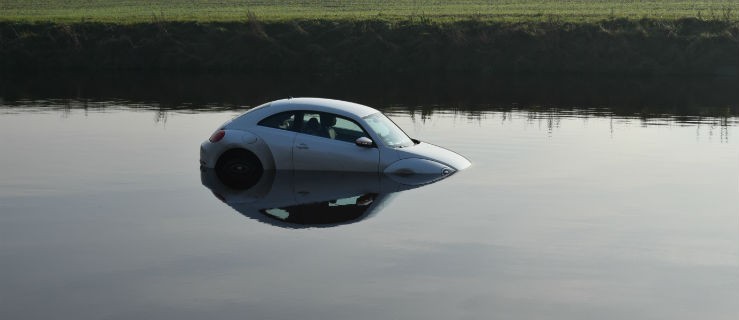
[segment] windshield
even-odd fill
[[[393,122],[383,114],[378,112],[363,118],[368,124],[370,128],[382,141],[386,145],[390,147],[406,147],[414,144],[412,140]]]

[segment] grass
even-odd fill
[[[408,74],[437,74],[461,72],[480,74],[619,74],[642,75],[667,74],[738,75],[739,69],[739,23],[687,18],[673,21],[616,19],[592,23],[545,22],[501,22],[466,20],[440,24],[405,21],[395,22],[372,20],[342,21],[310,20],[275,22],[174,22],[123,24],[90,22],[86,23],[30,23],[0,22],[0,71],[57,70],[147,70],[201,72],[283,72],[317,74],[358,74],[381,73]]]
[[[705,0],[701,1],[655,0],[590,1],[582,0],[465,0],[453,1],[431,0],[322,0],[0,0],[0,71],[57,70],[133,70],[207,72],[291,72],[317,74],[390,73],[396,74],[462,72],[481,74],[611,74],[645,75],[666,74],[739,76],[739,0]]]
[[[594,0],[460,0],[454,1],[430,0],[210,0],[1,0],[0,5],[0,21],[21,22],[84,22],[135,23],[163,21],[229,22],[246,20],[250,12],[264,22],[303,19],[342,20],[400,20],[417,19],[423,21],[453,21],[469,19],[532,22],[552,20],[571,22],[589,22],[610,19],[645,19],[672,20],[684,18],[694,18],[705,20],[739,21],[739,0],[707,0],[695,1],[673,0],[622,0],[618,1]]]

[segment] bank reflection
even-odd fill
[[[425,186],[443,179],[443,176],[429,175],[390,175],[374,173],[322,172],[308,171],[266,171],[255,181],[245,181],[232,177],[220,175],[211,169],[201,169],[201,183],[211,190],[215,197],[246,217],[283,228],[325,228],[355,223],[371,217],[381,211],[398,192]]]

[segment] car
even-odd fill
[[[212,168],[225,177],[231,178],[235,176],[248,180],[256,181],[265,170],[294,170],[364,172],[375,172],[398,175],[427,174],[446,176],[471,166],[471,162],[463,156],[441,147],[411,138],[391,120],[378,110],[361,104],[337,100],[318,98],[288,98],[267,103],[253,108],[227,122],[217,129],[200,147],[200,165],[205,168]]]

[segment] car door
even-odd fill
[[[365,147],[359,146],[354,142],[359,136],[367,136],[363,129],[355,122],[347,118],[331,114],[305,111],[301,116],[302,126],[295,138],[293,148],[293,165],[296,170],[318,170],[364,172],[378,172],[379,149],[375,147]],[[320,127],[315,127],[317,122]]]

